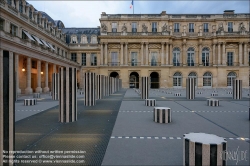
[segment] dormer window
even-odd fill
[[[21,0],[19,0],[19,12],[22,13],[23,13],[23,1]]]
[[[38,13],[37,18],[37,24],[40,24],[40,15]]]
[[[29,12],[29,17],[32,21],[33,16],[32,18],[32,9],[30,7]]]
[[[91,42],[92,41],[91,43],[97,43],[97,37],[95,36],[90,37],[92,38]]]
[[[117,23],[112,23],[112,32],[117,32]]]
[[[77,43],[77,37],[76,36],[72,36],[72,43]]]
[[[46,29],[47,28],[47,24],[45,20],[44,21],[44,28]]]
[[[87,36],[83,35],[85,36],[82,36],[82,42],[80,43],[88,43],[87,40]]]

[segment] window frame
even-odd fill
[[[112,25],[112,32],[117,32],[117,22],[113,22],[111,23]]]
[[[194,31],[194,23],[189,23],[189,32],[193,33]]]
[[[90,56],[91,66],[97,66],[97,54],[95,53],[91,53]]]
[[[210,65],[209,61],[210,57],[210,52],[209,48],[205,47],[202,49],[202,62],[203,66],[209,66]],[[207,61],[208,59],[208,63]]]
[[[71,53],[71,60],[75,62],[77,62],[77,53]]]
[[[228,22],[228,32],[233,32],[233,22]]]
[[[179,32],[180,31],[179,27],[180,29],[180,24],[178,23],[174,23],[174,32]],[[177,30],[177,28],[178,28],[178,29]]]
[[[172,58],[173,66],[180,66],[180,54],[181,52],[179,48],[177,47],[176,46],[173,50],[172,55],[173,53],[173,60]],[[174,60],[175,58],[175,62]]]
[[[1,18],[0,19],[0,30],[3,30],[4,31],[5,27],[4,29],[5,25],[5,20]],[[1,25],[1,23],[2,23],[2,24]]]
[[[152,32],[157,32],[157,22],[152,22],[152,26],[151,24],[152,28]]]
[[[227,66],[233,66],[234,61],[234,57],[233,52],[227,52]]]
[[[17,34],[18,30],[18,27],[15,25],[11,23],[10,24],[10,34],[14,36],[15,36],[19,35]]]
[[[187,66],[194,66],[195,62],[195,49],[193,47],[189,47],[187,51]]]
[[[81,57],[82,55],[82,64],[80,65],[85,66],[86,66],[86,53],[82,53]]]
[[[209,24],[207,23],[203,23],[203,32],[209,32]]]
[[[133,52],[135,51],[131,52],[131,56],[130,54],[131,58],[131,66],[138,66],[137,61],[138,63],[138,52]],[[133,60],[134,60],[134,61],[133,62]]]
[[[131,26],[132,24],[132,31],[133,33],[137,32],[137,22],[132,22]],[[135,25],[135,26],[134,27],[134,25]]]

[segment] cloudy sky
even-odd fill
[[[89,0],[67,1],[66,0],[62,1],[57,0],[51,1],[46,1],[28,0],[28,2],[34,6],[37,10],[46,12],[49,15],[55,20],[61,20],[67,28],[72,27],[95,27],[99,26],[99,19],[102,12],[106,12],[108,14],[133,14],[133,9],[130,9],[131,0],[124,1],[120,0],[115,0],[111,1],[105,0],[101,1]],[[134,0],[134,14],[158,14],[162,12],[160,11],[165,11],[170,14],[222,14],[224,10],[235,10],[235,13],[249,13],[249,0],[229,0],[225,1],[219,0],[203,0],[181,1],[177,0],[173,1],[167,0],[150,1],[146,0]]]

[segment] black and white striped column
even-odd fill
[[[24,99],[24,106],[29,106],[38,104],[37,103],[37,99],[36,98],[33,98],[29,99]]]
[[[87,72],[85,73],[84,86],[85,97],[84,102],[85,106],[94,106],[96,103],[96,86],[95,88],[96,82],[96,74],[91,72]]]
[[[183,145],[184,145],[183,152],[183,165],[188,166],[196,166],[215,165],[225,166],[226,164],[226,148],[227,150],[226,140],[213,134],[199,133],[187,133],[189,134],[184,134]]]
[[[148,106],[156,106],[156,100],[154,99],[145,99],[145,105]]]
[[[233,99],[238,99],[236,100],[242,99],[242,80],[235,79],[234,81],[233,79]]]
[[[149,93],[148,95],[149,91],[149,77],[141,77],[140,84],[141,95],[141,99],[148,99]]]
[[[59,117],[59,121],[64,123],[65,122],[73,122],[77,120],[77,79],[76,75],[77,71],[76,68],[66,67],[60,67],[59,71],[59,87],[60,91],[59,96],[59,111],[60,109]]]
[[[103,90],[104,86],[103,88],[104,82],[104,75],[97,75],[97,99],[102,99],[103,97]]]
[[[186,98],[189,99],[195,99],[195,79],[193,78],[187,78],[186,81]]]
[[[15,59],[12,52],[7,51],[3,50],[0,49],[0,165],[5,165],[12,165],[10,161],[14,159],[6,157],[5,156],[12,156],[14,155],[8,152],[13,151],[15,150],[15,96],[16,92],[15,83]],[[7,161],[5,162],[7,163],[3,164],[3,161]]]
[[[106,81],[105,79],[106,85],[106,89],[105,87],[106,91],[106,96],[109,96],[110,94],[110,77],[109,76],[105,76]]]
[[[154,110],[153,114],[154,114],[153,116],[154,122],[161,123],[170,123],[171,121],[171,108],[167,107],[155,107]]]
[[[53,73],[52,76],[52,100],[59,100],[59,73]]]
[[[219,100],[217,99],[207,99],[207,105],[210,106],[219,106]]]

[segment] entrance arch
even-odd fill
[[[156,72],[152,72],[150,75],[150,86],[152,89],[157,88],[159,88],[159,74]]]
[[[111,72],[110,75],[110,77],[119,78],[119,74],[116,72]]]
[[[132,72],[131,74],[130,72],[129,83],[129,87],[132,88],[139,88],[139,74],[136,72]]]

